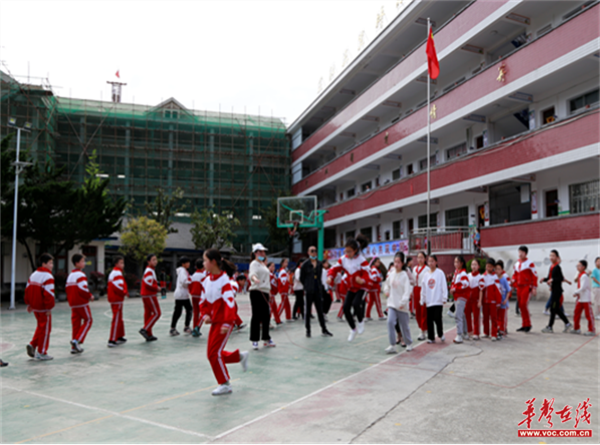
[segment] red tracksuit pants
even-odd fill
[[[270,297],[269,302],[271,314],[274,318],[277,324],[281,324],[281,321],[278,308],[277,306],[276,297],[276,293],[275,295],[271,294]]]
[[[281,296],[281,302],[278,307],[277,311],[280,318],[283,314],[284,310],[285,312],[285,316],[286,320],[290,320],[292,318],[291,315],[291,308],[289,300],[288,294],[280,294]]]
[[[198,327],[200,322],[200,297],[196,297],[192,296],[192,300],[193,318],[192,322],[193,328]]]
[[[478,306],[478,296],[475,297],[469,297],[469,298],[465,307],[465,314],[467,322],[467,329],[470,334],[480,336],[480,309]]]
[[[483,330],[485,335],[493,337],[497,337],[498,335],[497,306],[497,302],[487,303],[483,302]]]
[[[232,352],[224,351],[224,348],[234,327],[230,324],[218,323],[216,324],[212,324],[210,328],[207,347],[207,356],[217,381],[220,385],[230,380],[230,377],[226,365],[229,363],[240,363],[240,356],[239,349]],[[227,327],[227,331],[225,334],[221,333],[221,327]]]
[[[109,341],[116,341],[120,338],[124,337],[125,333],[123,319],[123,302],[119,302],[115,303],[111,303],[111,309],[113,314],[110,332]]]
[[[373,305],[375,305],[379,318],[382,318],[384,315],[382,309],[380,294],[380,290],[372,290],[368,292],[368,300],[365,317],[370,318],[371,313]]]
[[[338,293],[338,297],[341,301],[340,309],[337,316],[338,318],[342,318],[342,317],[344,313],[344,304],[346,296]]]
[[[508,310],[507,308],[502,308],[498,306],[497,311],[498,330],[503,332],[504,334],[503,335],[507,333]]]
[[[528,303],[530,298],[531,292],[530,286],[518,286],[517,289],[518,306],[521,313],[522,323],[522,327],[531,327],[531,321],[528,307]]]
[[[584,312],[586,317],[588,321],[588,332],[595,332],[594,316],[591,302],[581,302],[577,301],[575,306],[574,313],[574,329],[579,331],[580,327],[580,323],[582,312]]]
[[[427,309],[425,305],[421,305],[420,302],[421,291],[421,287],[415,287],[413,294],[415,311],[415,315],[419,329],[422,331],[427,331]]]
[[[51,330],[51,311],[45,312],[34,312],[37,322],[37,326],[34,335],[30,344],[35,348],[37,348],[38,352],[43,355],[46,354],[49,346],[49,342]]]
[[[72,339],[76,340],[80,343],[83,343],[93,323],[91,311],[88,305],[80,307],[71,307],[72,312],[71,316],[72,326]]]
[[[143,329],[151,336],[153,336],[152,329],[155,324],[161,316],[161,310],[156,295],[151,297],[144,297],[142,298],[144,306],[144,325]]]

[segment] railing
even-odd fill
[[[429,229],[431,240],[431,252],[443,252],[450,251],[464,253],[475,253],[476,249],[474,241],[474,230],[467,227],[434,227]],[[413,230],[409,235],[409,249],[411,253],[427,250],[427,228]]]

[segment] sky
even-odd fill
[[[116,80],[117,69],[124,83],[122,102],[155,105],[173,96],[186,107],[203,110],[256,114],[283,118],[288,126],[316,98],[321,77],[324,88],[329,82],[332,65],[336,76],[341,72],[345,50],[350,61],[358,54],[359,34],[364,31],[366,44],[382,30],[376,27],[379,13],[385,12],[384,24],[388,24],[409,1],[370,0],[366,1],[321,0],[219,1],[199,0],[177,1],[104,1],[0,0],[0,68],[26,82],[28,73],[32,84],[47,76],[56,95],[67,97],[110,100],[110,87],[105,81]]]

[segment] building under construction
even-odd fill
[[[95,151],[102,175],[110,178],[110,191],[116,195],[125,197],[131,204],[130,214],[145,213],[144,202],[153,200],[159,187],[168,195],[179,187],[185,192],[180,204],[189,203],[185,211],[175,216],[178,222],[188,222],[192,210],[213,206],[217,212],[228,211],[241,221],[233,247],[240,252],[248,252],[252,242],[264,242],[268,236],[263,214],[280,192],[290,190],[290,158],[285,126],[281,119],[243,114],[190,110],[173,98],[153,106],[121,103],[119,93],[110,102],[56,97],[48,81],[20,82],[1,71],[0,137],[13,132],[7,125],[8,117],[14,117],[19,122],[32,122],[33,132],[23,134],[21,143],[38,161],[51,160],[59,166],[65,166],[68,177],[78,183],[83,183],[86,163]]]

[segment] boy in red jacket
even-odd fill
[[[158,262],[156,255],[149,254],[146,260],[147,266],[145,270],[141,284],[141,291],[140,291],[144,306],[144,327],[138,332],[148,341],[156,341],[157,337],[153,336],[152,329],[155,324],[161,316],[161,311],[157,297],[160,287],[156,277],[155,268]]]
[[[192,298],[193,318],[193,324],[192,337],[200,337],[201,335],[200,329],[202,325],[202,321],[200,318],[200,303],[203,286],[202,287],[202,282],[207,275],[204,269],[203,260],[202,258],[198,258],[195,263],[196,269],[195,273],[192,275],[188,290]]]
[[[51,311],[55,304],[54,289],[54,279],[51,272],[53,268],[53,257],[47,253],[43,253],[40,258],[40,266],[30,277],[27,284],[24,297],[28,312],[33,312],[37,321],[37,326],[32,340],[26,347],[27,354],[31,357],[40,360],[51,360],[54,358],[47,354],[51,329]]]
[[[123,318],[123,304],[125,296],[129,296],[127,285],[123,277],[124,259],[122,256],[116,256],[113,269],[109,275],[107,292],[108,296],[108,300],[111,305],[111,309],[113,314],[111,328],[109,336],[108,347],[114,347],[126,342]]]
[[[522,322],[522,327],[516,330],[519,332],[530,332],[532,326],[528,308],[528,303],[531,295],[536,296],[537,288],[537,274],[534,263],[527,258],[528,250],[527,246],[520,246],[518,250],[519,259],[514,266],[512,278],[513,284],[517,289],[518,306],[521,312]]]
[[[75,267],[68,277],[66,284],[66,291],[68,302],[71,308],[72,333],[71,348],[71,354],[78,354],[84,351],[80,345],[83,343],[92,325],[93,320],[89,306],[89,302],[95,299],[89,290],[88,285],[87,278],[83,270],[85,267],[85,256],[81,254],[74,254],[72,258],[72,262]]]

